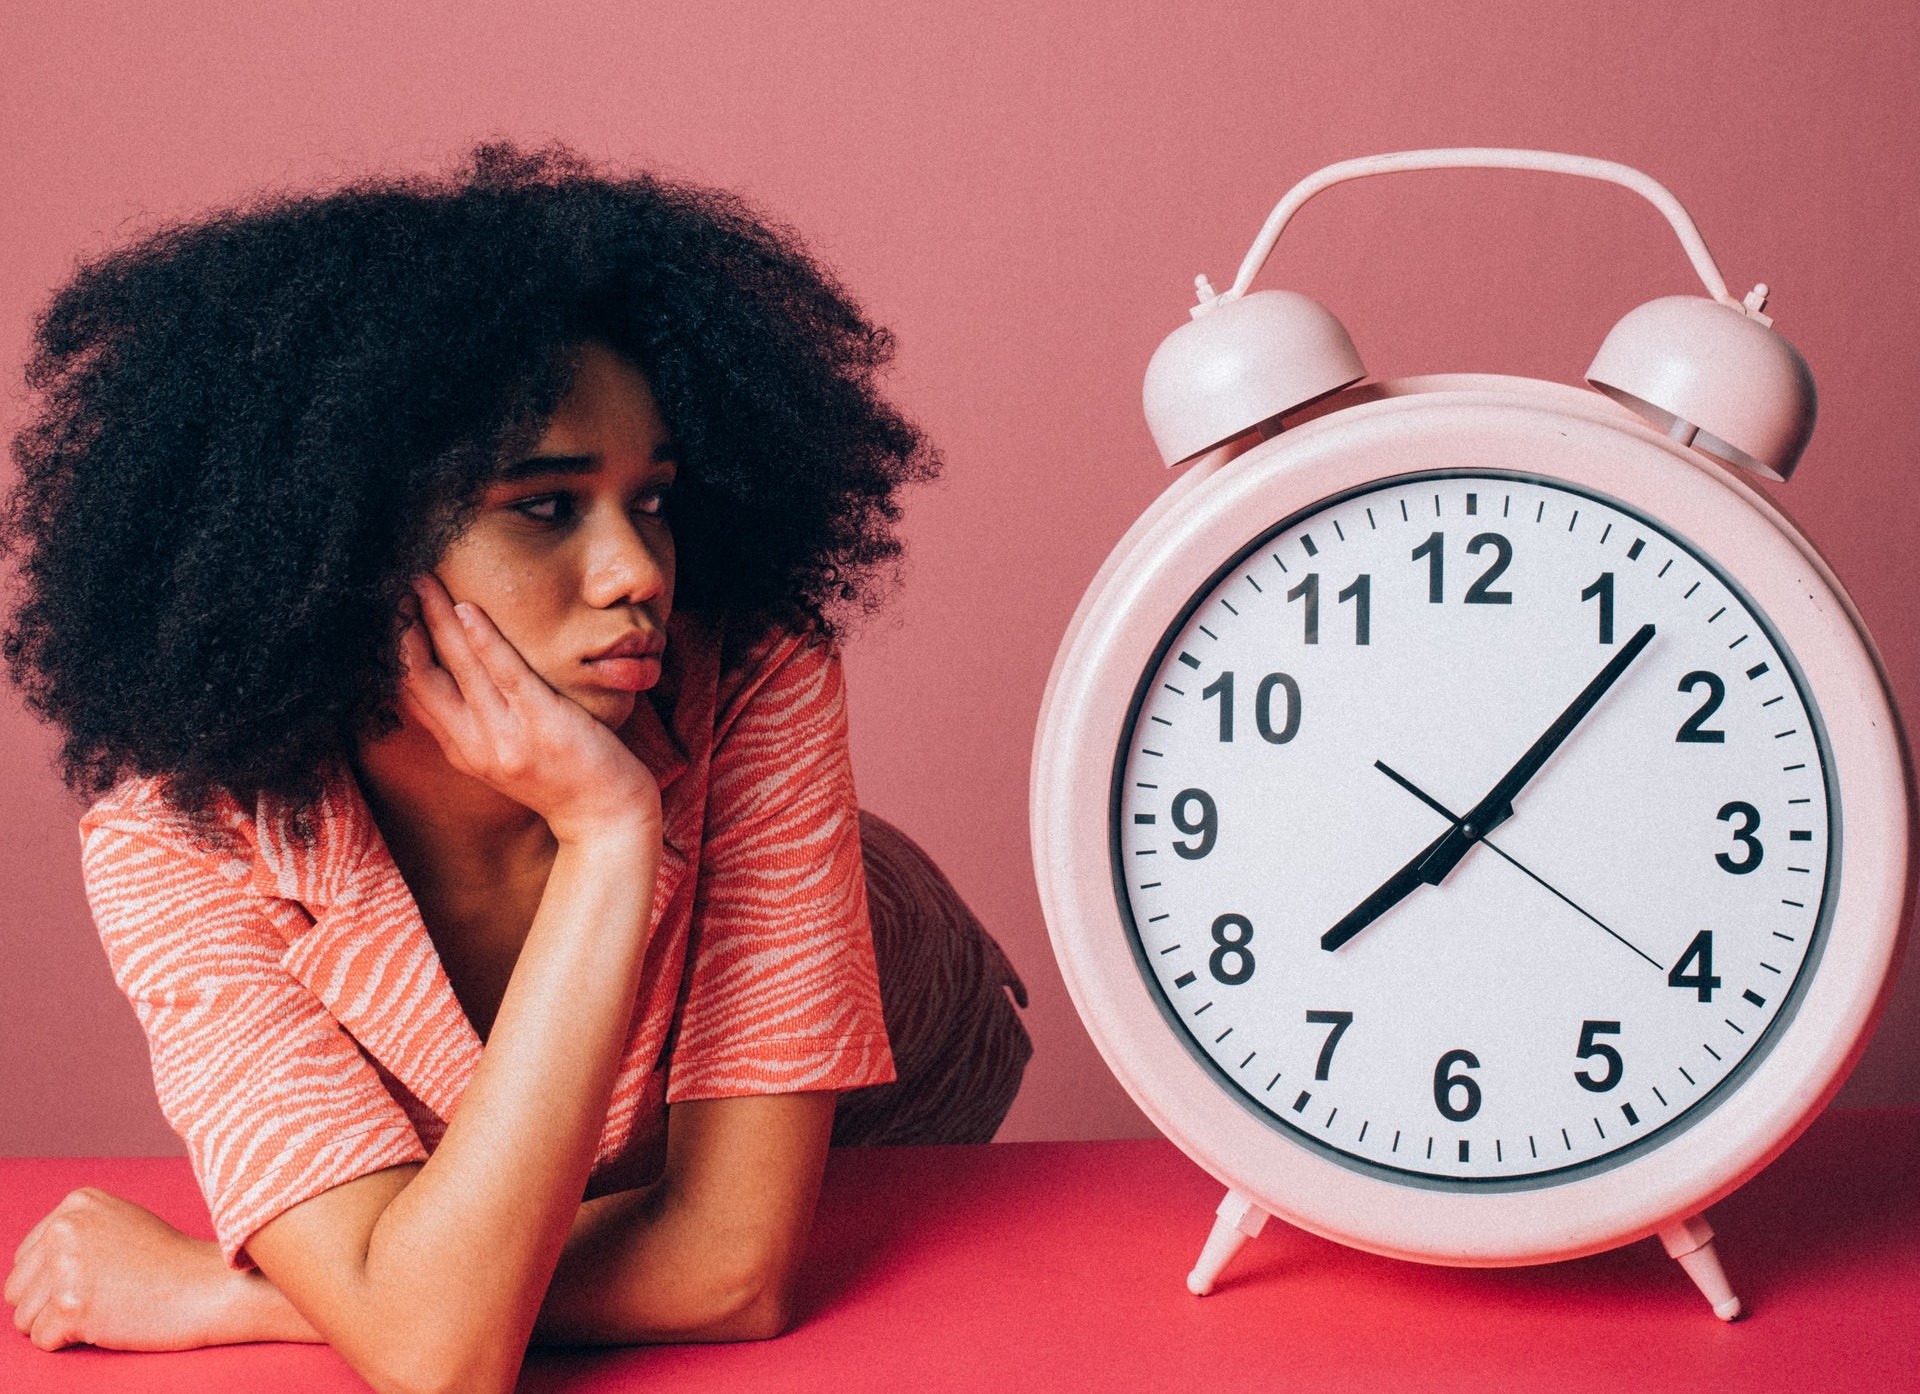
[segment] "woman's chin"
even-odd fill
[[[604,725],[616,729],[624,725],[631,716],[639,700],[639,693],[612,688],[582,685],[569,690],[565,693]]]

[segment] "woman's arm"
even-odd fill
[[[669,1107],[667,1168],[657,1185],[589,1201],[567,1243],[534,1332],[536,1340],[557,1345],[762,1339],[781,1333],[790,1320],[794,1286],[818,1195],[837,1098],[831,1092],[688,1101]]]
[[[545,1293],[573,1223],[600,1138],[635,999],[660,849],[659,799],[650,774],[612,732],[546,685],[477,608],[456,613],[436,579],[427,577],[419,588],[423,621],[403,635],[403,707],[434,734],[453,767],[492,785],[545,818],[558,844],[545,890],[476,1069],[437,1149],[418,1169],[390,1168],[332,1188],[281,1213],[250,1236],[248,1248],[264,1274],[371,1385],[398,1394],[510,1391]]]
[[[535,1342],[571,1345],[758,1339],[783,1330],[823,1168],[836,1095],[811,1093],[686,1102],[669,1109],[667,1166],[661,1180],[647,1188],[600,1196],[578,1207],[534,1328]],[[319,1342],[326,1340],[262,1271],[229,1269],[216,1242],[190,1238],[144,1207],[89,1186],[71,1193],[22,1240],[5,1298],[22,1309],[27,1330],[49,1305],[49,1323],[35,1330],[50,1349],[79,1341],[117,1350],[179,1350],[254,1341]],[[397,1194],[422,1168],[414,1162],[388,1170],[384,1187]]]
[[[276,1216],[250,1238],[247,1246],[263,1273],[374,1388],[402,1393],[511,1390],[537,1312],[572,1224],[591,1167],[634,1001],[657,848],[641,831],[562,845],[479,1065],[437,1150],[425,1164],[381,1171],[322,1193]]]

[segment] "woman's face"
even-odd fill
[[[658,682],[673,591],[675,552],[662,504],[676,474],[674,450],[645,377],[604,343],[589,342],[580,349],[574,382],[533,449],[488,486],[472,524],[449,547],[434,570],[454,600],[476,603],[546,683],[611,727],[624,723],[640,692]],[[596,657],[622,641],[639,657]]]

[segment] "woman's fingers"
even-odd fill
[[[58,1347],[41,1345],[42,1338],[49,1333],[35,1329],[49,1309],[53,1286],[46,1268],[46,1253],[43,1247],[36,1247],[26,1254],[24,1261],[17,1263],[6,1284],[6,1302],[13,1307],[12,1322],[16,1329],[44,1349],[53,1349]]]
[[[14,1325],[22,1332],[26,1331],[38,1309],[40,1289],[44,1286],[37,1281],[41,1255],[34,1251],[17,1260],[5,1283],[4,1301],[14,1309]]]
[[[540,681],[519,653],[479,607],[463,602],[454,608],[464,627],[464,632],[470,648],[492,680],[497,691],[509,701],[526,696],[529,680]]]
[[[73,1316],[64,1303],[49,1300],[43,1304],[33,1321],[28,1335],[32,1344],[43,1351],[54,1351],[77,1342],[72,1334]]]
[[[592,720],[547,685],[480,607],[464,601],[456,606],[437,578],[427,575],[416,582],[425,626],[430,628],[438,666],[419,635],[403,635],[403,652],[410,676],[402,688],[454,766],[494,783],[499,776],[517,782],[578,734],[581,725]]]
[[[30,1229],[17,1247],[14,1256],[16,1270],[55,1213],[51,1211],[42,1217]],[[7,1300],[14,1300],[10,1289],[12,1280],[9,1278],[8,1291],[4,1294]]]
[[[456,614],[452,600],[437,577],[428,572],[415,582],[421,600],[423,616],[441,666],[458,683],[458,696],[484,720],[497,720],[505,714],[505,700],[475,652],[464,621]],[[444,690],[433,695],[444,697]]]
[[[457,682],[437,661],[428,639],[424,621],[417,620],[400,636],[399,651],[403,666],[402,695],[412,698],[422,709],[435,712],[456,710],[463,702]],[[445,724],[436,720],[436,727]]]
[[[40,1345],[40,1336],[34,1328],[48,1305],[49,1290],[44,1285],[36,1284],[30,1291],[28,1296],[16,1309],[13,1320],[14,1327],[22,1334],[29,1336],[36,1345]]]

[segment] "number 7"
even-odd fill
[[[1334,1052],[1341,1038],[1352,1022],[1354,1014],[1350,1011],[1320,1011],[1308,1010],[1305,1017],[1307,1024],[1326,1025],[1332,1027],[1320,1051],[1313,1078],[1318,1081],[1328,1080]]]

